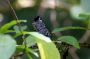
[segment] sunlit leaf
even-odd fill
[[[15,20],[12,21],[4,25],[0,28],[0,33],[6,33],[9,28],[10,28],[19,22],[19,23],[22,22],[26,22],[26,20],[19,20],[18,22]]]
[[[30,35],[34,37],[37,43],[40,53],[41,59],[61,59],[60,56],[59,52],[56,47],[54,43],[50,40],[51,39],[39,33],[35,32],[29,32]]]
[[[80,49],[79,43],[76,38],[75,38],[72,36],[63,36],[57,39],[59,40],[66,43],[71,45],[76,48]]]
[[[10,59],[11,55],[12,56],[16,49],[16,41],[14,41],[14,40],[11,36],[7,35],[0,35],[0,59]]]

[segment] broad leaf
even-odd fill
[[[36,41],[34,37],[30,35],[31,36],[29,36],[25,39],[26,41],[27,47],[29,47],[35,45]]]
[[[6,33],[8,29],[15,25],[16,24],[22,22],[26,22],[26,20],[19,20],[18,22],[15,20],[12,21],[4,25],[0,28],[0,33]]]
[[[63,36],[58,39],[59,40],[66,43],[71,45],[76,48],[80,49],[79,43],[76,38],[75,38],[72,36]]]
[[[14,40],[11,36],[7,35],[0,35],[0,59],[10,59],[10,58],[15,51],[16,47],[16,41],[14,41]]]
[[[86,28],[82,27],[65,27],[61,28],[57,28],[52,31],[53,33],[58,32],[64,31],[67,30],[75,29],[79,29],[86,30]]]
[[[29,32],[30,35],[34,37],[37,43],[40,53],[41,59],[61,59],[60,56],[59,52],[56,47],[54,43],[50,40],[51,39],[39,33],[35,32]]]
[[[83,13],[78,16],[85,18],[87,21],[87,17],[88,19],[90,15],[88,15]]]

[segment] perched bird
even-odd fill
[[[48,37],[51,37],[50,33],[46,27],[43,21],[42,22],[42,18],[39,16],[38,16],[35,18],[34,19],[33,25],[36,31]]]

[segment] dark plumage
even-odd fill
[[[48,37],[50,37],[51,36],[49,32],[44,23],[42,20],[43,19],[39,16],[38,16],[35,18],[34,19],[33,25],[37,32],[38,32]]]

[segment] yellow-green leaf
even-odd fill
[[[39,50],[41,58],[42,59],[61,59],[60,54],[54,43],[50,40],[51,39],[39,33],[35,32],[29,32],[30,36],[31,34],[35,39],[37,43]]]
[[[0,28],[0,33],[6,33],[8,29],[15,25],[15,23],[16,25],[18,21],[20,23],[21,22],[26,22],[26,20],[19,20],[19,21],[14,20],[4,25]]]

